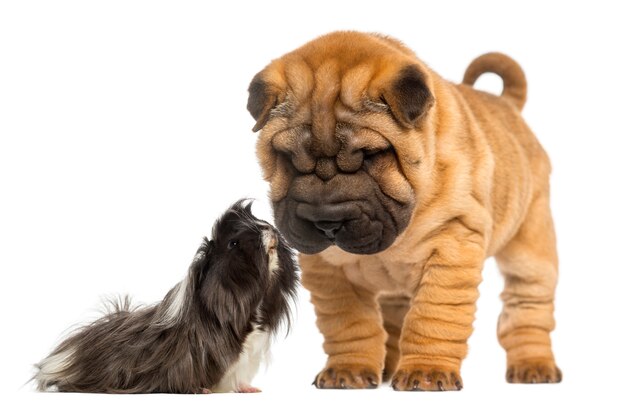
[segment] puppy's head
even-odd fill
[[[234,320],[238,322],[236,328],[243,329],[250,320],[256,320],[258,325],[267,324],[267,318],[260,318],[258,310],[264,311],[263,305],[273,302],[278,305],[284,301],[277,301],[278,297],[288,298],[293,296],[297,279],[296,267],[290,250],[276,229],[268,223],[253,216],[251,212],[251,202],[240,200],[229,208],[214,224],[211,241],[205,239],[197,253],[192,268],[196,295],[209,312],[213,313],[221,324],[228,323]],[[284,318],[273,318],[277,322]],[[279,315],[286,313],[281,311]]]
[[[408,225],[415,206],[418,168],[429,144],[420,135],[432,124],[428,116],[434,101],[428,70],[398,41],[377,35],[352,32],[337,32],[317,39],[273,62],[254,77],[249,89],[248,109],[256,120],[255,131],[263,129],[257,144],[257,153],[265,178],[269,180],[277,225],[290,243],[303,253],[317,253],[334,244],[348,252],[362,254],[377,253],[389,247]]]

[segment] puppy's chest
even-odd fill
[[[372,257],[366,257],[355,262],[342,265],[345,274],[347,278],[351,283],[375,293],[383,292],[396,293],[406,293],[411,294],[414,288],[419,282],[422,272],[420,265],[408,264],[400,262],[391,262],[385,261]]]

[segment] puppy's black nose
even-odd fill
[[[341,221],[318,221],[314,223],[315,227],[324,233],[326,237],[330,239],[334,239],[336,234],[340,229],[344,223]]]

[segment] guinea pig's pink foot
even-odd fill
[[[258,388],[248,385],[239,385],[237,388],[237,392],[240,393],[258,393],[262,391]]]
[[[210,389],[206,388],[201,388],[199,392],[201,394],[211,394],[213,393]]]

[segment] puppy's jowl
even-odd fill
[[[159,304],[131,310],[127,300],[114,307],[113,312],[81,329],[64,341],[46,358],[39,363],[35,377],[39,390],[55,390],[67,392],[132,393],[170,393],[251,392],[260,391],[249,384],[268,352],[270,337],[289,316],[289,300],[294,297],[297,280],[294,258],[279,233],[266,222],[255,218],[251,213],[250,204],[242,201],[233,205],[215,224],[211,241],[205,239],[197,252],[186,277],[171,290]]]
[[[517,63],[503,54],[484,54],[469,65],[462,85],[443,80],[399,41],[381,35],[339,31],[319,38],[272,62],[252,79],[248,107],[260,132],[257,151],[265,179],[269,181],[277,225],[288,241],[300,251],[304,286],[310,290],[328,361],[314,382],[320,388],[365,388],[377,386],[385,373],[396,390],[461,390],[460,366],[467,350],[484,259],[494,255],[505,278],[504,305],[497,331],[501,345],[507,350],[508,382],[559,382],[562,377],[552,354],[550,334],[554,327],[553,304],[558,266],[553,225],[549,205],[549,158],[520,115],[526,96],[526,78]],[[483,72],[493,72],[503,77],[503,92],[499,97],[472,89],[472,84]]]

